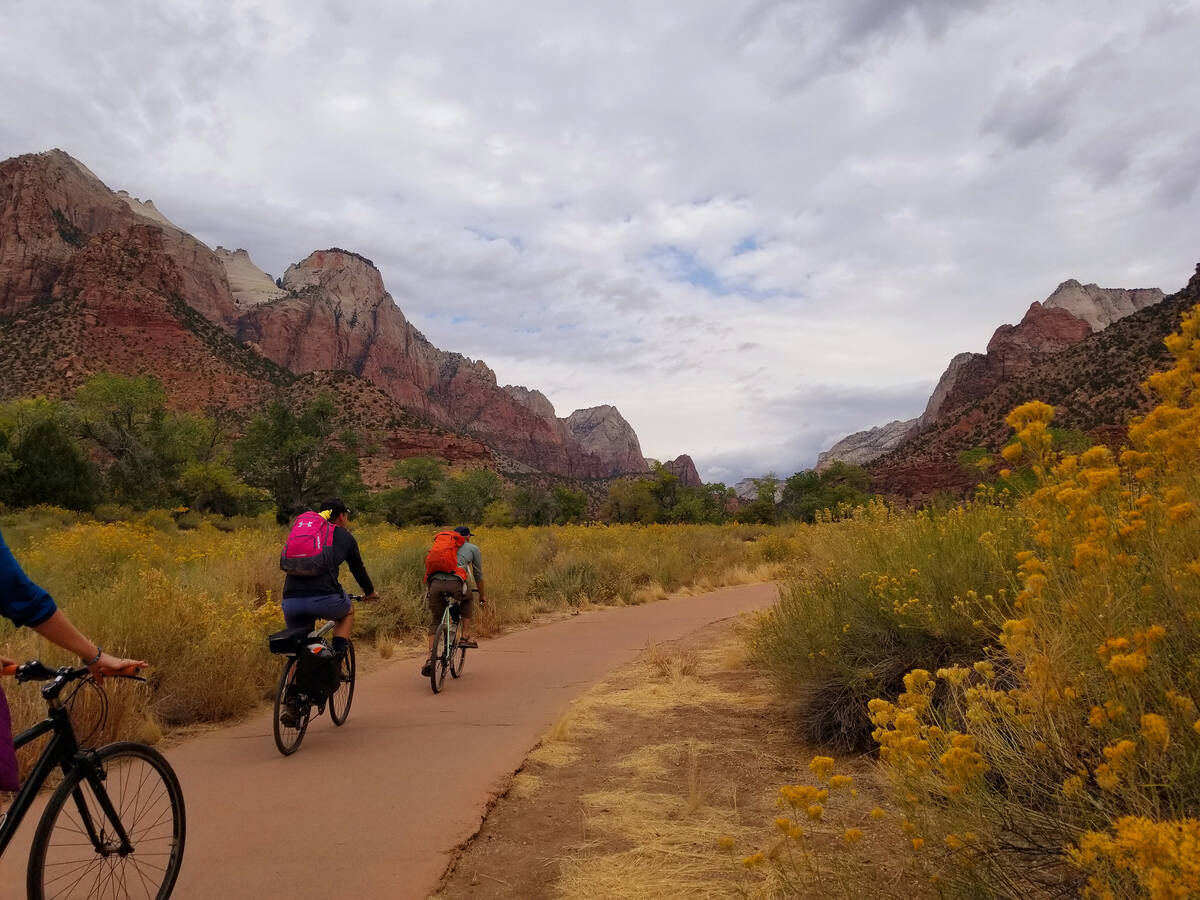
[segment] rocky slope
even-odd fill
[[[1001,386],[1019,379],[1045,359],[1081,342],[1093,334],[1134,313],[1159,303],[1163,298],[1162,290],[1100,288],[1094,284],[1083,285],[1073,279],[1061,283],[1044,302],[1033,302],[1018,325],[1001,325],[995,331],[984,354],[965,352],[954,357],[939,380],[922,414],[915,421],[892,423],[848,436],[820,455],[818,461],[819,470],[839,459],[859,465],[867,465],[933,429],[940,429],[947,414],[960,409],[974,409]]]
[[[646,470],[634,432],[613,407],[597,407],[560,420],[543,394],[509,386],[502,388],[486,364],[435,348],[408,321],[386,291],[379,271],[363,256],[336,248],[316,252],[286,270],[279,287],[241,251],[213,251],[169,221],[151,202],[112,192],[82,164],[58,150],[0,162],[0,346],[4,346],[10,371],[0,390],[4,397],[40,392],[65,396],[92,372],[153,373],[164,380],[177,406],[213,404],[248,410],[310,373],[345,373],[356,380],[333,379],[328,386],[335,390],[368,384],[392,406],[391,420],[403,415],[420,424],[400,429],[387,444],[395,455],[411,455],[403,447],[435,451],[449,459],[497,459],[522,470],[591,479]]]
[[[919,499],[943,490],[958,493],[972,489],[980,474],[958,463],[959,453],[979,446],[995,452],[1008,440],[1010,430],[1002,420],[1013,407],[1035,398],[1056,406],[1055,425],[1089,433],[1093,438],[1119,447],[1130,417],[1148,411],[1153,402],[1139,387],[1147,376],[1170,365],[1163,339],[1178,328],[1181,314],[1200,302],[1200,266],[1184,290],[1129,314],[1061,349],[1031,356],[1006,377],[996,378],[994,370],[974,359],[961,368],[957,384],[948,392],[931,426],[913,435],[894,450],[875,461],[870,467],[878,490],[899,496]],[[970,372],[975,364],[983,371]]]
[[[866,464],[895,448],[904,440],[918,423],[918,419],[897,420],[887,424],[852,434],[834,444],[829,450],[820,453],[815,468],[818,472],[823,471],[835,462],[839,461],[861,466]]]
[[[258,406],[291,380],[291,375],[243,347],[205,317],[178,299],[186,278],[166,248],[161,229],[146,224],[130,224],[126,229],[101,232],[61,267],[45,298],[0,322],[0,353],[6,361],[5,377],[0,380],[0,396],[5,399],[41,394],[54,397],[68,396],[91,375],[102,371],[128,375],[152,374],[162,380],[175,406],[197,409],[248,409]]]

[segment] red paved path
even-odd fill
[[[731,588],[700,596],[672,598],[640,607],[603,609],[485,641],[468,655],[464,676],[433,696],[415,661],[403,660],[360,679],[347,725],[334,729],[327,715],[315,720],[296,755],[284,758],[274,749],[269,715],[259,714],[242,723],[187,742],[167,753],[182,782],[187,806],[188,837],[183,868],[174,896],[183,900],[305,898],[425,898],[434,889],[454,849],[476,831],[489,800],[574,697],[653,642],[676,639],[710,623],[773,602],[777,591],[770,584]],[[30,816],[0,865],[0,898],[22,897],[25,860],[37,818]]]

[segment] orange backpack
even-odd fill
[[[466,570],[458,565],[457,556],[458,551],[466,542],[466,537],[454,531],[444,531],[436,534],[434,540],[433,545],[425,560],[425,583],[433,575],[439,573],[456,575],[466,583],[467,577]]]

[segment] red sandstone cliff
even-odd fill
[[[36,300],[48,296],[67,263],[95,236],[108,230],[124,230],[137,223],[150,223],[163,234],[163,252],[175,261],[179,277],[178,289],[192,307],[223,329],[232,330],[235,315],[232,295],[221,264],[203,244],[162,219],[160,223],[140,202],[114,194],[87,168],[62,151],[54,150],[45,153],[22,156],[0,163],[0,315],[14,314]]]
[[[585,443],[556,417],[548,400],[538,392],[508,386],[501,389],[492,370],[481,362],[435,348],[409,323],[384,287],[380,273],[370,261],[357,254],[336,248],[315,253],[287,269],[282,279],[285,297],[261,303],[242,315],[238,335],[266,357],[296,373],[332,370],[349,371],[373,382],[404,407],[441,426],[467,433],[515,460],[545,472],[578,478],[594,478],[645,470],[640,452],[631,457],[629,434],[636,450],[636,434],[610,406],[604,433],[620,433],[620,440],[610,443],[598,440]]]
[[[681,485],[688,487],[701,487],[703,482],[690,455],[684,454],[673,460],[668,461],[663,464],[664,469],[677,477]]]
[[[215,404],[237,408],[253,408],[301,374],[332,372],[357,377],[382,392],[396,417],[419,416],[387,440],[395,457],[428,451],[453,461],[509,460],[516,467],[577,478],[596,478],[646,470],[634,432],[611,406],[580,437],[539,392],[498,385],[494,373],[483,363],[435,348],[410,324],[385,289],[379,271],[361,255],[338,249],[316,252],[288,269],[277,289],[244,251],[215,253],[164,217],[150,202],[111,192],[92,172],[57,149],[0,162],[0,338],[9,368],[0,396],[18,396],[35,391],[64,396],[91,372],[152,373],[163,379],[176,405]],[[580,421],[596,411],[577,411]]]

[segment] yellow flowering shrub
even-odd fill
[[[1076,895],[1099,898],[1200,898],[1200,610],[1200,310],[1199,306],[1184,317],[1180,331],[1166,342],[1175,365],[1145,382],[1159,405],[1129,426],[1128,445],[1117,452],[1101,445],[1076,454],[1057,453],[1051,442],[1052,407],[1036,401],[1016,407],[1007,420],[1016,434],[1002,455],[1011,465],[1032,473],[1031,488],[1010,510],[1021,526],[999,524],[1003,514],[955,509],[922,524],[929,534],[938,532],[933,520],[994,551],[993,563],[964,569],[952,538],[929,543],[924,560],[902,552],[914,545],[895,520],[877,522],[875,536],[839,545],[847,553],[870,547],[872,567],[851,556],[840,567],[862,566],[864,589],[855,595],[828,578],[809,588],[791,587],[792,598],[830,587],[843,623],[872,614],[875,631],[850,629],[856,646],[846,646],[814,619],[820,640],[832,639],[839,659],[877,659],[870,643],[929,623],[919,615],[929,595],[914,589],[909,571],[965,570],[977,583],[953,582],[958,603],[935,608],[957,627],[968,616],[977,636],[972,658],[915,659],[900,684],[882,684],[862,702],[879,752],[880,770],[899,809],[900,830],[941,897]],[[969,525],[987,514],[995,519],[987,535]],[[820,612],[821,603],[805,602],[803,613]],[[890,540],[896,545],[889,555],[875,545]],[[1017,546],[994,536],[1019,535]],[[1007,579],[1002,600],[996,578]],[[800,665],[809,676],[822,669]],[[787,612],[788,594],[776,615]]]

